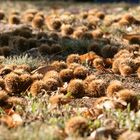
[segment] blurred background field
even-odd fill
[[[7,1],[12,1],[10,2],[17,1],[21,1],[32,2],[30,1],[34,2],[38,1],[39,2],[43,1],[52,2],[88,2],[101,3],[114,3],[115,2],[116,3],[121,2],[134,3],[139,3],[140,1],[140,0],[5,0]],[[0,1],[4,1],[4,0],[0,0]]]

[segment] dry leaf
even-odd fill
[[[23,121],[20,115],[16,113],[11,114],[13,115],[5,115],[0,118],[0,122],[6,125],[10,128],[17,127],[23,124]]]
[[[41,67],[40,67],[35,70],[31,72],[32,74],[36,73],[43,74],[43,76],[46,72],[56,69],[52,66],[43,66]]]

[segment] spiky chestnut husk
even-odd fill
[[[131,68],[129,65],[124,64],[120,64],[119,67],[120,74],[125,77],[131,75],[133,72],[132,66]]]
[[[3,78],[0,78],[0,89],[5,89],[5,85],[4,80]]]
[[[30,66],[26,64],[21,64],[23,65],[17,65],[15,69],[21,69],[25,71],[26,72],[31,72],[31,67]]]
[[[74,31],[73,27],[70,25],[62,25],[61,27],[61,31],[63,36],[71,35]]]
[[[124,105],[123,105],[119,102],[115,102],[117,101],[110,98],[105,96],[106,97],[101,97],[97,99],[96,100],[93,104],[94,107],[98,109],[101,109],[103,112],[104,109],[108,110],[113,109],[119,109],[124,110]]]
[[[89,10],[88,11],[88,15],[92,15],[95,16],[98,11],[99,13],[99,10],[97,9],[91,9]]]
[[[56,20],[52,21],[51,25],[50,25],[53,30],[58,30],[56,31],[60,30],[60,29],[62,25],[61,21],[58,19],[54,19]]]
[[[59,80],[58,82],[57,80],[53,78],[49,78],[45,81],[46,87],[46,89],[49,93],[49,91],[53,91],[57,90],[58,86],[59,88],[60,86]]]
[[[3,101],[7,99],[8,97],[8,93],[4,90],[0,90],[0,101],[3,100]]]
[[[2,76],[6,75],[10,73],[14,70],[14,66],[10,65],[6,65],[8,66],[4,66],[4,67],[0,69],[0,75]]]
[[[9,46],[10,44],[12,48],[21,52],[27,51],[29,48],[28,44],[28,40],[26,38],[18,36],[19,37],[12,37],[9,43]]]
[[[24,99],[20,97],[12,96],[13,97],[9,97],[6,101],[7,104],[8,102],[8,104],[13,106],[14,105],[24,105],[25,104],[25,100]]]
[[[69,69],[64,69],[62,70],[61,70],[59,74],[61,79],[62,79],[63,82],[68,82],[72,79],[74,78],[73,70]]]
[[[44,75],[43,79],[45,82],[48,78],[52,78],[57,79],[59,78],[59,73],[57,71],[53,70],[49,71]]]
[[[68,68],[74,71],[75,69],[76,68],[82,65],[79,64],[74,62],[75,63],[70,63],[68,66]]]
[[[137,110],[138,108],[138,99],[136,93],[132,90],[127,89],[123,89],[119,91],[118,90],[117,95],[118,99],[125,101],[127,104],[128,105],[129,104],[130,105],[130,109],[133,110]]]
[[[138,78],[140,78],[140,66],[137,71]]]
[[[86,32],[82,34],[80,39],[85,40],[92,40],[93,38],[93,36],[91,32]]]
[[[98,80],[92,80],[94,81],[90,82],[86,90],[87,92],[87,96],[92,97],[98,97],[105,96],[105,91],[106,85],[104,81],[100,79],[96,79]]]
[[[48,79],[52,78],[56,80],[59,84],[60,87],[62,84],[62,82],[58,72],[54,70],[52,70],[48,72],[44,75],[43,80],[45,83]]]
[[[45,21],[45,22],[47,26],[49,29],[50,30],[59,31],[61,28],[62,24],[60,20],[58,19],[51,19],[49,23],[47,18]]]
[[[52,62],[51,66],[53,66],[56,71],[60,72],[62,70],[67,68],[67,64],[63,61],[56,61]]]
[[[43,18],[44,20],[44,15],[43,11],[38,11],[35,15],[35,17],[39,17],[38,16]]]
[[[82,116],[91,120],[96,120],[98,117],[99,116],[103,113],[102,109],[94,108],[87,109],[89,108],[85,109],[86,110],[82,111]]]
[[[118,24],[121,26],[130,26],[131,25],[130,22],[125,19],[120,19],[122,20],[119,20]]]
[[[0,11],[0,20],[3,20],[5,16],[5,14],[1,9]]]
[[[49,38],[55,41],[55,42],[59,40],[60,37],[58,33],[54,32],[52,32],[49,34]],[[59,45],[58,43],[57,45]]]
[[[37,39],[33,38],[29,38],[28,41],[28,43],[29,49],[36,48],[37,48],[39,44]]]
[[[43,79],[46,80],[44,79],[50,78],[54,78],[54,80],[56,76],[57,77],[59,77],[59,73],[57,71],[53,70],[46,72]],[[56,78],[56,79],[57,79],[58,78]]]
[[[50,56],[51,52],[51,47],[46,44],[42,44],[39,48],[38,46],[38,51],[43,55],[49,54]]]
[[[71,94],[73,97],[79,98],[84,96],[85,95],[85,91],[84,88],[83,81],[79,79],[74,79],[70,81],[67,88],[67,92]]]
[[[12,12],[11,10],[9,14],[12,15],[20,15],[21,13],[17,10],[12,10]]]
[[[79,54],[71,54],[67,57],[66,62],[69,66],[70,63],[79,63],[80,65],[81,61]]]
[[[84,25],[78,27],[75,29],[79,30],[84,31],[82,32],[88,31],[88,27]]]
[[[89,72],[87,68],[83,66],[78,66],[80,67],[75,68],[74,73],[73,73],[75,78],[80,79],[85,79]]]
[[[10,56],[11,52],[11,48],[6,46],[1,48],[0,49],[0,50],[3,56],[6,57]]]
[[[20,17],[16,15],[11,15],[11,17],[10,15],[8,20],[9,24],[20,24],[21,20],[20,22]]]
[[[101,58],[95,58],[93,61],[93,67],[94,67],[98,70],[99,68],[99,71],[102,67],[103,69],[105,65],[103,59]]]
[[[94,16],[89,15],[87,21],[88,19],[88,25],[87,25],[89,30],[92,30],[96,28],[96,25],[98,25],[100,21],[100,19]]]
[[[32,37],[32,30],[30,28],[26,27],[20,27],[22,28],[18,28],[13,31],[12,30],[12,35],[15,36],[20,36],[25,38],[28,39]]]
[[[105,58],[113,58],[114,56],[118,51],[118,47],[109,45],[104,46],[101,50],[101,55]]]
[[[65,133],[66,131],[67,135],[72,136],[72,135],[83,136],[86,132],[88,129],[88,122],[85,118],[80,116],[75,116],[77,117],[73,117],[68,120],[65,125]]]
[[[36,29],[37,28],[38,29],[42,29],[42,28],[44,24],[44,19],[43,18],[39,16],[35,16],[33,20],[32,21],[32,27]]]
[[[1,33],[0,36],[0,46],[8,46],[10,38],[10,34],[6,33]]]
[[[129,44],[140,44],[140,42],[139,38],[135,37],[133,37],[129,39],[128,38]]]
[[[80,13],[80,17],[83,19],[86,19],[88,16],[88,12],[84,11]]]
[[[81,38],[81,35],[82,37],[84,32],[81,30],[77,30],[75,31],[74,31],[72,35],[74,37],[72,38],[79,39]]]
[[[140,66],[140,57],[139,56],[137,57],[134,59],[133,58],[134,66],[134,71],[137,71]],[[138,53],[138,55],[139,55],[139,54]]]
[[[136,45],[131,45],[126,48],[130,53],[134,53],[136,50],[138,52],[140,49],[139,45],[138,45],[134,44]]]
[[[107,96],[111,97],[116,95],[116,91],[117,92],[123,89],[124,88],[121,82],[117,80],[113,80],[113,82],[112,80],[107,88],[107,92],[106,90],[107,94]]]
[[[1,47],[0,49],[0,56],[3,56],[4,58],[3,52]]]
[[[30,85],[31,85],[33,81],[30,75],[28,74],[23,74],[20,76],[22,84],[21,86],[22,90],[23,91],[27,90]]]
[[[32,81],[41,80],[43,79],[43,75],[41,74],[36,73],[32,75],[31,74]]]
[[[60,95],[55,95],[50,97],[49,101],[51,104],[52,105],[62,105],[66,104],[71,101],[71,98],[69,98],[63,95],[64,94],[58,94]]]
[[[96,13],[95,16],[102,20],[105,18],[105,13],[101,11],[100,11]]]
[[[86,78],[83,82],[85,90],[86,90],[88,86],[90,83],[91,82],[96,79],[96,76],[92,74],[86,77]]]
[[[113,63],[113,59],[111,58],[106,58],[105,60],[104,58],[105,67],[107,68],[111,68]]]
[[[129,23],[130,24],[134,23],[135,19],[132,15],[128,14],[125,15],[121,18],[125,20]]]
[[[31,22],[32,22],[32,21],[34,17],[34,15],[30,13],[31,14],[25,14],[24,17],[24,21],[28,23]]]
[[[5,82],[5,87],[8,92],[13,93],[20,93],[22,91],[21,84],[22,82],[20,76],[16,75],[18,74],[11,73],[7,75],[6,76],[4,80]]]
[[[25,14],[31,14],[35,15],[38,11],[35,9],[29,9],[25,11]]]
[[[32,96],[36,96],[40,93],[43,92],[44,89],[46,91],[47,90],[47,86],[45,82],[41,80],[36,80],[38,81],[33,82],[30,89],[30,94],[31,92]]]
[[[116,58],[112,64],[112,70],[115,74],[119,74],[120,73],[119,68],[120,63],[122,60],[122,58],[117,58],[117,60]]]
[[[123,132],[118,138],[117,140],[133,140],[131,139],[135,140],[139,140],[140,138],[140,133],[135,131],[128,131],[130,130]]]
[[[103,32],[101,30],[97,29],[93,31],[92,30],[92,34],[94,38],[102,38],[103,34]]]
[[[88,51],[92,51],[99,55],[101,50],[100,45],[96,42],[92,43],[88,48]]]
[[[84,63],[86,62],[88,65],[92,65],[92,61],[97,58],[98,58],[100,57],[93,52],[91,51],[82,55],[80,55],[81,62]]]
[[[40,32],[36,34],[36,39],[38,40],[43,38],[48,39],[48,34],[44,32]]]
[[[62,51],[62,47],[58,44],[54,44],[50,47],[51,49],[51,54],[56,54],[61,52]]]
[[[59,88],[59,94],[63,94],[66,95],[67,93],[67,86],[65,86],[65,83],[63,86]]]

